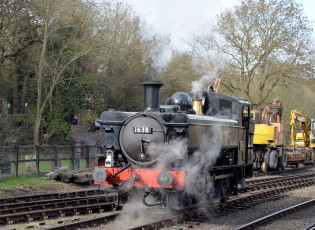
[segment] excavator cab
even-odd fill
[[[284,137],[283,133],[282,110],[282,104],[279,98],[275,98],[272,102],[263,108],[262,111],[261,120],[256,119],[255,126],[254,136],[253,140],[254,154],[254,163],[255,169],[262,169],[265,173],[269,169],[276,170],[280,168],[284,169],[286,166],[286,152],[284,149]],[[253,115],[255,114],[253,110]]]
[[[260,112],[257,110],[251,110],[251,114],[250,114],[252,122],[255,124],[259,124],[260,122]]]

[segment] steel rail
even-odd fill
[[[308,201],[307,201],[282,210],[271,214],[253,221],[251,222],[236,228],[233,230],[241,230],[252,229],[258,226],[260,226],[283,216],[291,213],[300,209],[305,208],[311,205],[315,204],[315,199],[313,199]]]
[[[315,224],[311,224],[313,225],[308,226],[305,230],[315,230]]]
[[[48,230],[64,230],[81,229],[87,227],[93,227],[99,225],[105,224],[116,219],[120,214],[120,212],[116,212],[118,213],[109,214],[99,217],[94,218],[92,219],[75,222],[68,224],[52,227],[45,229]]]

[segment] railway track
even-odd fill
[[[0,205],[0,226],[4,225],[22,223],[35,221],[51,219],[59,217],[79,215],[80,214],[88,214],[110,210],[114,210],[118,204],[118,198],[117,193],[111,192],[107,192],[100,190],[86,190],[82,191],[55,194],[47,194],[27,196],[14,199],[9,198],[8,200],[3,199],[4,204]],[[54,199],[49,199],[50,197],[54,197]]]
[[[127,230],[136,230],[157,229],[169,227],[175,225],[181,224],[187,222],[206,222],[209,216],[216,216],[221,217],[232,212],[235,212],[253,207],[253,206],[261,203],[273,201],[277,199],[284,197],[283,193],[296,189],[303,188],[309,186],[315,185],[315,174],[306,179],[302,178],[306,175],[301,174],[299,177],[295,177],[292,183],[281,183],[277,184],[270,181],[271,186],[267,188],[260,190],[254,190],[248,193],[240,195],[226,202],[218,204],[212,205],[206,208],[197,209],[177,216],[172,216],[161,221],[158,221],[130,228]]]
[[[314,166],[304,166],[306,167],[294,168],[287,168],[283,170],[274,171],[260,172],[255,171],[253,174],[253,177],[259,177],[268,176],[277,175],[290,174],[292,173],[306,171],[310,169],[314,169]]]
[[[108,191],[92,190],[75,192],[54,194],[48,194],[35,196],[19,197],[12,200],[11,198],[6,201],[3,200],[0,206],[0,225],[28,222],[66,216],[70,216],[82,214],[101,213],[107,210],[114,210],[117,204],[117,195],[112,197]],[[249,192],[241,194],[227,202],[211,205],[206,208],[192,210],[182,214],[168,217],[160,216],[158,221],[143,225],[130,228],[131,229],[148,229],[165,227],[190,221],[195,222],[206,222],[208,216],[216,217],[220,217],[239,210],[244,210],[259,204],[273,201],[285,197],[283,193],[291,190],[313,185],[315,184],[315,172],[304,172],[296,175],[292,175],[266,179],[256,179],[248,181],[248,188]],[[63,223],[55,227],[48,228],[51,229],[72,229],[90,227],[101,224],[105,224],[113,220],[120,215],[120,212],[115,212],[111,214],[105,214],[94,218],[81,221],[74,221],[70,224],[63,225]]]
[[[214,217],[221,217],[230,213],[251,208],[252,207],[261,203],[272,202],[288,195],[283,195],[283,193],[291,190],[313,185],[315,184],[315,173],[308,173],[312,175],[305,179],[306,172],[299,175],[300,180],[295,174],[294,179],[289,175],[286,180],[292,179],[292,183],[282,184],[276,184],[271,181],[268,182],[274,185],[267,188],[257,190],[253,190],[247,193],[238,196],[226,202],[212,205],[205,208],[198,208],[179,215],[170,215],[172,214],[157,217],[156,219],[160,219],[144,224],[138,226],[130,227],[129,230],[134,230],[157,229],[164,228],[184,223],[206,222],[209,216]],[[101,224],[106,224],[110,221],[114,221],[121,214],[118,212],[112,215],[106,215],[92,219],[72,223],[67,225],[63,225],[50,228],[48,229],[52,230],[72,229],[99,226]],[[259,179],[251,183],[253,184],[263,182]],[[264,179],[264,183],[266,184],[268,180]]]
[[[44,200],[55,199],[61,199],[75,197],[83,197],[95,195],[99,194],[103,194],[108,191],[97,189],[89,189],[87,190],[83,190],[64,192],[57,193],[37,194],[33,195],[21,196],[5,198],[1,198],[0,201],[0,210],[6,204],[17,203],[28,202],[32,202]]]
[[[312,182],[314,177],[315,177],[315,172],[313,171],[311,172],[307,172],[294,175],[285,176],[270,178],[251,180],[245,181],[249,189],[254,191],[258,190],[267,189],[269,188],[283,186],[291,184],[297,184],[301,181],[306,181],[308,180]]]

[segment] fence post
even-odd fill
[[[19,150],[18,146],[15,146],[15,177],[18,177],[18,162],[19,154]]]
[[[89,152],[90,148],[90,145],[86,145],[85,148],[86,146],[86,168],[89,168],[90,167],[90,163],[89,159],[90,159],[89,153],[90,151]]]
[[[81,156],[83,145],[83,141],[79,141],[81,142],[76,142],[73,144],[74,160],[74,165],[73,169],[81,169]]]
[[[75,164],[74,160],[75,152],[75,147],[72,143],[71,146],[72,154],[71,152],[72,156],[71,154],[71,170],[74,170],[74,166]]]
[[[37,144],[36,146],[36,170],[38,175],[40,175],[39,165],[40,163],[40,148]]]
[[[63,156],[59,157],[58,154],[57,147],[58,146],[54,145],[54,150],[55,154],[54,159],[54,167],[61,167],[63,164],[62,159],[61,161],[62,157]]]
[[[57,150],[56,145],[54,145],[54,167],[58,167],[58,161]]]

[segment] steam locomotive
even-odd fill
[[[98,120],[100,128],[100,144],[103,152],[98,156],[98,165],[93,172],[94,183],[112,185],[119,193],[120,202],[126,202],[129,193],[134,189],[143,195],[142,200],[146,206],[162,205],[167,206],[171,209],[181,209],[194,204],[206,201],[210,199],[224,200],[233,194],[238,194],[238,186],[244,178],[251,177],[253,168],[250,151],[250,102],[235,97],[207,91],[201,91],[194,93],[177,92],[166,100],[166,105],[160,105],[160,89],[163,84],[157,81],[142,82],[145,91],[144,100],[144,108],[142,112],[126,112],[111,110],[103,112]]]

